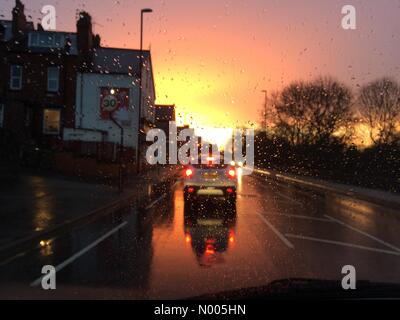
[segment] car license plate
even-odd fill
[[[218,219],[198,219],[197,222],[198,225],[207,226],[216,226],[221,225],[223,224],[223,220]]]
[[[201,195],[216,196],[223,196],[224,194],[222,190],[216,189],[210,189],[206,188],[208,189],[200,189],[197,193],[197,195]]]

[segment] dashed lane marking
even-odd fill
[[[366,232],[356,228],[338,219],[332,217],[328,215],[325,215],[325,217],[347,228],[352,230],[369,238],[394,250],[400,253],[400,249],[393,245],[370,234]]]
[[[291,238],[297,239],[306,240],[317,242],[342,246],[360,249],[370,251],[383,253],[387,254],[400,256],[400,252],[370,247],[359,245],[343,242],[317,238],[305,236],[296,235],[292,234],[285,234],[286,237]]]
[[[331,220],[326,218],[321,218],[309,216],[293,214],[276,214],[272,216],[281,216],[285,217],[301,219],[312,220],[324,222],[328,222],[332,223],[335,222]]]
[[[156,204],[162,200],[166,197],[166,194],[164,194],[158,198],[151,203],[146,207],[145,206],[145,210],[149,210],[150,209]]]
[[[265,224],[274,232],[285,245],[292,249],[294,249],[294,245],[277,229],[261,214],[257,212],[256,213]]]

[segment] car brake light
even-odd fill
[[[188,193],[192,193],[196,190],[192,187],[190,187],[186,190],[188,190]]]
[[[213,245],[212,244],[208,244],[207,246],[206,244],[206,249],[205,253],[211,255],[215,254],[215,249]]]
[[[236,174],[236,171],[234,169],[230,169],[228,172],[229,177],[231,178],[235,178]]]
[[[235,240],[235,235],[233,231],[231,229],[229,236],[229,242],[233,243]]]
[[[215,159],[214,157],[207,157],[207,165],[210,167],[212,167],[214,163]]]
[[[233,189],[231,188],[227,188],[226,192],[227,191],[229,193],[233,193]]]
[[[187,175],[185,176],[189,178],[193,176],[193,170],[189,168],[188,168],[185,173]]]

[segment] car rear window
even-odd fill
[[[228,165],[224,164],[209,164],[211,165],[205,164],[196,164],[192,166],[197,169],[224,169],[228,168]]]

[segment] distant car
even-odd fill
[[[231,161],[231,166],[239,168],[243,168],[244,165],[242,161],[237,162],[235,161]]]
[[[209,164],[202,164],[186,166],[184,169],[184,191],[185,209],[191,209],[196,207],[196,204],[205,200],[213,200],[223,202],[223,205],[228,209],[232,211],[236,209],[237,172],[235,167],[223,164],[213,164],[211,159]]]

